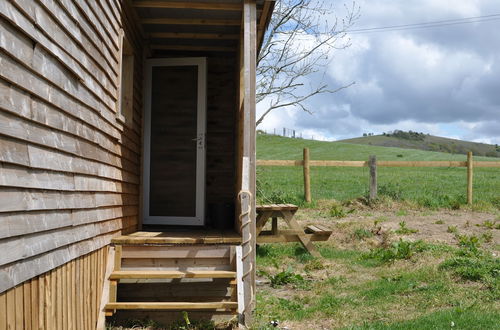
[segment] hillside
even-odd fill
[[[475,156],[500,157],[500,148],[497,146],[488,144],[471,142],[447,138],[423,134],[416,133],[417,136],[411,136],[406,132],[400,132],[400,134],[386,136],[388,135],[375,135],[343,140],[339,141],[340,142],[363,145],[367,145],[387,147],[394,147],[408,149],[415,149],[429,151],[435,151],[456,154],[465,154],[469,151],[472,151]]]
[[[288,138],[275,135],[257,134],[257,159],[302,159],[302,148],[307,147],[310,149],[311,159],[320,160],[367,160],[369,155],[376,155],[379,160],[406,160],[410,161],[421,160],[454,160],[459,161],[467,159],[465,155],[405,148],[378,146],[375,143],[369,144],[369,138],[377,140],[380,136],[372,136],[364,138],[367,143],[356,143],[343,141],[339,142],[330,142]],[[498,161],[498,158],[477,156],[476,160],[490,160]]]

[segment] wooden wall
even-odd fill
[[[234,189],[236,177],[235,152],[235,119],[236,115],[235,106],[237,98],[236,81],[235,83],[236,60],[235,56],[230,54],[226,54],[222,57],[208,57],[207,92],[207,164],[206,177],[207,186],[206,190],[208,207],[213,203],[234,203]]]
[[[106,246],[113,236],[136,229],[138,221],[138,200],[140,177],[140,167],[142,95],[142,62],[141,37],[120,0],[12,0],[0,2],[0,252],[0,292],[47,272],[81,256]],[[116,116],[119,86],[121,31],[123,27],[135,51],[134,75],[133,120],[125,125]]]
[[[59,329],[63,330],[78,329],[95,329],[100,307],[102,290],[108,253],[108,246],[73,260],[66,264],[16,286],[0,294],[0,329]]]

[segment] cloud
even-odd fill
[[[455,25],[438,28],[363,34],[351,34],[352,45],[349,49],[332,52],[326,79],[332,89],[355,81],[355,85],[338,93],[321,95],[310,101],[309,107],[315,111],[313,115],[290,109],[275,113],[263,123],[266,128],[284,126],[318,134],[333,139],[358,136],[364,132],[379,132],[397,129],[409,129],[434,134],[495,143],[500,143],[500,32],[500,20],[490,22]],[[451,6],[448,0],[364,0],[356,2],[361,6],[362,16],[354,28],[395,25],[495,14],[500,13],[500,2],[493,0],[456,0]]]

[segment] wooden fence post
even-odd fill
[[[472,205],[473,203],[473,156],[472,152],[468,152],[467,155],[467,201],[468,205]]]
[[[303,164],[304,184],[304,193],[305,201],[309,203],[311,202],[310,180],[310,163],[309,165],[310,158],[309,149],[304,147],[303,152]]]
[[[369,194],[369,200],[372,201],[376,199],[377,197],[377,163],[376,156],[372,155],[370,156],[369,157],[370,179]]]

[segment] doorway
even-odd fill
[[[203,226],[205,222],[205,175],[206,143],[206,58],[176,58],[174,59],[152,59],[146,61],[145,84],[144,159],[143,223],[153,225]]]

